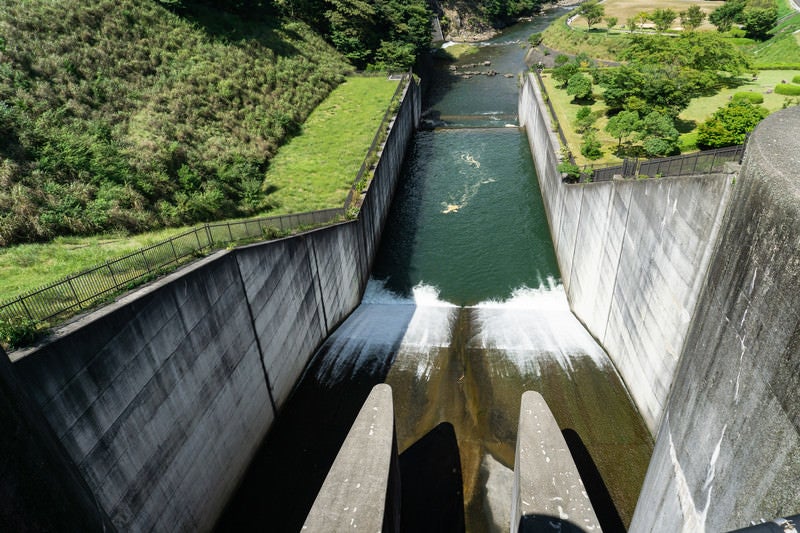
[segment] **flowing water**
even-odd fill
[[[243,485],[221,521],[218,529],[263,529],[282,531],[298,530],[356,413],[374,384],[384,381],[392,385],[403,486],[403,527],[408,531],[432,530],[508,531],[514,454],[521,393],[537,389],[549,404],[570,447],[605,531],[622,530],[630,521],[653,444],[608,357],[569,310],[559,274],[527,140],[516,126],[517,74],[523,69],[524,41],[531,32],[541,31],[554,15],[512,28],[459,63],[489,62],[498,75],[462,78],[441,62],[436,67],[424,117],[435,129],[415,134],[364,301],[322,347],[266,441]]]

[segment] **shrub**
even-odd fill
[[[744,92],[738,92],[734,94],[732,100],[737,101],[744,100],[749,102],[752,104],[759,104],[763,103],[764,99],[762,94],[746,91]]]
[[[800,75],[793,76],[792,83],[796,84],[800,84]]]
[[[540,44],[542,42],[543,38],[542,34],[540,33],[533,33],[528,37],[528,41],[532,46],[536,46]]]
[[[0,320],[0,343],[7,345],[7,347],[12,349],[31,344],[36,340],[40,333],[36,322],[26,317],[16,317],[14,318]]]
[[[800,85],[782,83],[777,85],[776,84],[775,93],[788,96],[800,96]]]

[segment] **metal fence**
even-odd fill
[[[273,238],[293,229],[330,223],[344,216],[344,208],[335,208],[326,210],[233,222],[206,224],[158,243],[95,266],[38,289],[28,292],[0,305],[0,320],[11,321],[20,317],[37,322],[49,321],[62,315],[67,316],[96,304],[123,290],[130,289],[145,279],[162,273],[170,268],[238,240]]]
[[[571,152],[568,148],[569,146],[564,132],[558,120],[558,116],[547,93],[541,76],[541,72],[538,68],[534,68],[533,71],[535,75],[543,96],[543,98],[547,106],[553,123],[555,123],[557,133],[562,147],[566,149],[569,162],[575,165],[575,160]]]
[[[411,69],[403,74],[389,104],[342,208],[335,208],[303,213],[241,221],[206,224],[156,244],[98,265],[7,301],[0,303],[0,321],[12,322],[21,318],[39,322],[68,317],[77,312],[89,308],[121,291],[130,289],[147,279],[163,273],[182,263],[233,242],[249,239],[267,239],[277,237],[289,230],[332,223],[345,218],[348,209],[361,188],[367,172],[378,159],[378,153],[406,86],[412,78]]]
[[[679,176],[702,175],[721,172],[725,163],[732,162],[740,163],[744,153],[744,145],[740,145],[676,156],[639,161],[638,159],[625,159],[622,165],[616,165],[591,169],[591,181],[610,181],[616,174],[627,178],[638,177],[674,177]]]
[[[345,201],[344,208],[346,210],[350,208],[356,195],[360,194],[364,181],[366,172],[371,169],[372,165],[377,163],[378,157],[378,152],[384,140],[387,133],[389,123],[396,111],[396,106],[399,102],[405,89],[412,77],[412,72],[410,68],[402,77],[392,97],[385,113],[354,181]]]

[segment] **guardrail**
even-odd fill
[[[378,150],[384,140],[387,133],[389,123],[396,112],[395,106],[399,102],[405,88],[411,79],[412,73],[411,68],[410,70],[403,74],[397,87],[391,98],[390,102],[365,157],[345,200],[344,206],[345,212],[352,206],[353,200],[361,191],[365,185],[367,180],[366,172],[372,169],[373,165],[377,163],[378,157]]]
[[[343,207],[294,214],[232,222],[210,223],[123,256],[105,262],[0,303],[0,320],[12,325],[19,320],[39,323],[65,318],[99,303],[124,290],[128,290],[151,278],[214,249],[219,249],[233,242],[249,239],[267,239],[281,236],[290,230],[329,224],[346,218],[354,205],[354,200],[369,179],[368,172],[378,160],[378,152],[385,138],[389,124],[397,110],[397,106],[412,75],[410,68],[401,78],[348,194]]]
[[[591,175],[590,179],[595,182],[612,180],[615,175],[619,175],[624,178],[643,177],[670,177],[711,174],[722,171],[725,163],[730,162],[740,163],[744,153],[745,145],[738,145],[688,154],[663,158],[645,160],[631,159],[625,159],[621,165],[587,169],[584,175]]]
[[[293,229],[330,223],[344,217],[343,207],[325,210],[232,222],[206,224],[155,244],[95,266],[19,296],[0,305],[0,320],[11,321],[19,317],[36,322],[45,322],[62,315],[68,315],[93,306],[120,291],[129,289],[152,276],[213,250],[221,248],[232,242],[255,238],[273,238]]]

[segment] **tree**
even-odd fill
[[[659,157],[669,155],[677,151],[677,142],[679,137],[679,133],[675,128],[671,118],[657,111],[653,111],[646,116],[640,123],[638,139],[642,141],[644,150],[651,156]]]
[[[766,8],[754,7],[748,7],[742,13],[742,20],[743,28],[746,32],[746,36],[758,40],[765,40],[769,38],[769,33],[777,23],[778,15],[777,8],[771,7]]]
[[[586,18],[589,28],[601,21],[605,13],[604,6],[597,0],[590,0],[581,4],[577,14]]]
[[[747,134],[769,113],[767,109],[759,105],[755,105],[745,100],[740,99],[731,102],[714,113],[712,117],[698,127],[698,146],[704,149],[738,145],[744,143]]]
[[[597,137],[594,129],[588,129],[583,136],[584,141],[581,145],[580,149],[582,154],[588,159],[593,160],[599,159],[602,155],[601,144]]]
[[[615,17],[611,16],[609,17],[605,17],[605,21],[609,30],[613,28],[617,24],[618,20],[618,17]]]
[[[561,87],[566,87],[571,77],[577,73],[578,73],[580,68],[578,63],[574,61],[570,61],[569,58],[565,61],[561,61],[560,65],[555,67],[552,72],[553,79],[561,83]],[[560,56],[556,58],[556,62],[558,65],[560,57],[566,57],[568,56]]]
[[[663,32],[669,29],[677,16],[676,12],[670,9],[657,9],[649,15],[649,19],[654,23],[657,31]]]
[[[721,6],[713,11],[709,16],[709,21],[716,26],[719,32],[727,32],[735,22],[739,22],[743,11],[746,5],[746,0],[728,0]]]
[[[624,110],[609,119],[605,129],[609,134],[618,139],[618,146],[621,146],[623,140],[633,135],[639,127],[640,120],[637,112]]]
[[[592,83],[590,78],[579,72],[577,72],[568,79],[566,91],[568,95],[573,95],[575,101],[581,100],[585,100],[591,97],[592,93]]]
[[[629,17],[626,21],[626,26],[628,29],[630,34],[631,33],[637,29],[638,25],[638,18],[634,16],[635,17]]]
[[[576,121],[575,119],[576,130],[580,133],[584,133],[592,128],[598,117],[595,113],[592,112],[590,106],[582,106],[576,114]]]
[[[680,14],[681,23],[684,29],[688,31],[694,31],[702,24],[705,19],[706,15],[697,5],[691,5],[686,11],[682,11]]]

